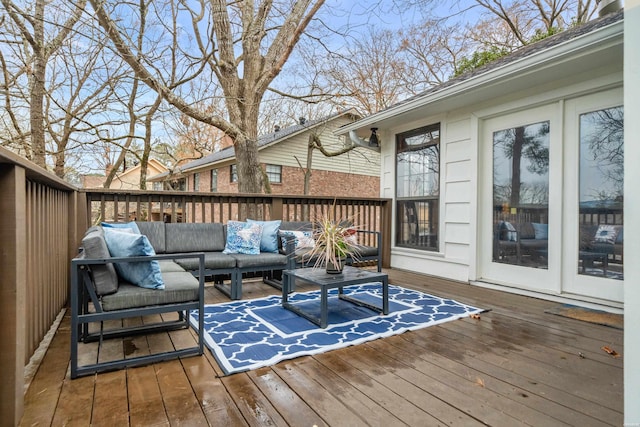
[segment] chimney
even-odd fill
[[[279,132],[281,128],[280,127],[279,125],[275,125],[274,128],[274,132]]]
[[[616,12],[622,9],[622,2],[619,0],[597,0],[598,15],[601,17],[606,15],[612,13]]]
[[[306,122],[306,118],[302,116],[300,117],[299,118],[299,123],[300,125],[304,125]]]

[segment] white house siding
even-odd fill
[[[640,309],[640,287],[637,282],[640,277],[640,265],[637,261],[640,257],[640,240],[636,237],[640,236],[640,193],[637,186],[640,181],[640,169],[637,164],[640,157],[640,145],[637,138],[640,132],[640,54],[637,43],[627,43],[624,48],[625,67],[624,71],[625,85],[625,116],[633,119],[625,121],[625,141],[629,141],[625,148],[625,233],[633,237],[625,240],[625,258],[634,261],[625,265],[625,306],[630,310],[625,310],[624,358],[624,421],[626,426],[640,426],[640,353]],[[625,5],[625,19],[624,26],[626,40],[640,40],[640,0],[626,0]]]
[[[313,151],[312,165],[313,169],[332,171],[364,175],[379,176],[380,158],[379,153],[363,148],[359,148],[336,157],[326,157],[317,150]],[[305,131],[299,135],[260,150],[260,159],[261,163],[295,167],[299,167],[297,159],[306,167],[307,155],[306,147],[308,143],[309,133]],[[334,130],[338,127],[351,122],[345,118],[340,118],[330,122],[331,126],[314,128],[320,132],[320,138],[327,151],[334,152],[344,147],[344,137],[334,135]]]
[[[518,111],[528,111],[540,108],[546,110],[555,127],[552,133],[555,161],[558,161],[559,142],[563,137],[563,107],[566,100],[592,93],[604,92],[622,84],[621,64],[613,64],[593,71],[588,79],[583,72],[570,84],[565,80],[548,82],[542,87],[531,88],[496,99],[489,99],[472,106],[466,106],[464,110],[440,111],[442,117],[435,116],[388,129],[384,133],[381,196],[386,197],[395,197],[395,135],[406,131],[437,122],[441,123],[441,151],[440,240],[440,252],[430,252],[392,247],[391,267],[462,281],[482,280],[482,272],[476,264],[483,244],[479,239],[478,210],[486,210],[486,206],[479,205],[482,188],[478,179],[485,167],[480,163],[478,151],[483,143],[482,124],[488,119],[505,115]],[[541,292],[557,294],[562,292],[559,274],[551,290]],[[556,171],[551,174],[551,182],[562,182]],[[550,268],[554,267],[558,260],[550,260]]]

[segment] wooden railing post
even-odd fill
[[[271,219],[283,219],[283,198],[274,196],[272,200],[271,209],[270,216],[271,214]]]
[[[0,236],[0,268],[2,280],[0,284],[0,311],[3,316],[4,323],[0,329],[0,338],[3,348],[0,354],[0,411],[3,425],[17,425],[22,416],[24,401],[25,330],[25,300],[27,255],[26,250],[26,177],[24,167],[8,164],[0,164]]]
[[[392,214],[393,210],[392,201],[385,201],[381,207],[381,230],[382,238],[382,266],[385,268],[390,268],[390,260],[392,236],[391,237],[392,224],[391,224],[393,216]]]

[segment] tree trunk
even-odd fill
[[[46,168],[46,155],[44,125],[44,107],[46,64],[44,48],[44,18],[45,0],[37,0],[35,4],[35,10],[33,24],[34,31],[33,36],[33,67],[31,76],[30,101],[30,122],[32,154],[32,161],[41,167]]]
[[[512,152],[512,176],[511,189],[510,206],[514,207],[519,205],[520,201],[521,177],[521,165],[522,151],[525,140],[524,133],[524,125],[519,127],[515,128],[515,137]]]

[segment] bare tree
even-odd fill
[[[52,55],[59,49],[63,42],[69,35],[80,18],[86,4],[86,0],[78,0],[73,3],[66,3],[72,6],[64,22],[56,26],[46,26],[44,22],[49,22],[50,17],[58,15],[49,10],[45,21],[47,5],[47,0],[35,0],[33,4],[33,11],[25,10],[11,0],[0,0],[6,12],[19,30],[21,39],[30,49],[30,59],[25,65],[29,79],[29,91],[30,133],[31,137],[30,152],[31,160],[42,167],[46,167],[46,149],[45,144],[44,113],[46,90],[45,84],[47,64]]]
[[[197,2],[171,1],[165,2],[175,10],[185,12],[192,23],[191,37],[199,51],[198,56],[191,50],[170,58],[162,57],[166,61],[182,61],[176,68],[185,72],[172,82],[141,52],[137,51],[130,35],[134,28],[124,28],[123,23],[113,18],[117,15],[125,16],[134,7],[161,7],[160,2],[141,3],[137,6],[110,1],[90,0],[99,23],[110,37],[116,49],[140,80],[157,92],[169,103],[188,116],[216,127],[233,139],[238,166],[239,191],[249,193],[261,192],[262,186],[262,175],[258,173],[259,163],[257,145],[258,118],[262,99],[269,86],[278,75],[309,23],[324,3],[324,0],[303,0],[293,1],[263,0],[258,2],[248,1],[228,3],[222,0],[201,0]],[[228,116],[208,115],[200,109],[180,90],[185,83],[203,74],[206,67],[210,68],[211,76],[223,91]]]

